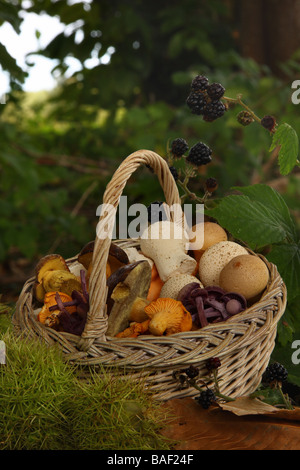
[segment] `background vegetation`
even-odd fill
[[[278,0],[255,1],[215,0],[160,1],[159,8],[155,2],[109,0],[93,1],[44,0],[27,2],[0,0],[1,22],[8,21],[18,33],[24,12],[43,13],[58,16],[66,29],[38,54],[57,60],[53,70],[60,84],[50,93],[24,93],[23,86],[26,74],[0,43],[1,67],[9,72],[11,89],[6,104],[0,106],[1,119],[0,178],[0,292],[3,301],[13,302],[38,259],[47,253],[58,252],[66,257],[73,256],[88,241],[95,237],[96,209],[101,202],[105,186],[120,162],[130,153],[141,148],[149,148],[165,156],[169,141],[176,137],[184,137],[191,146],[201,139],[213,149],[213,161],[199,173],[199,178],[193,181],[193,190],[202,192],[204,179],[209,176],[217,178],[219,185],[216,196],[221,197],[229,193],[233,186],[265,183],[279,191],[286,202],[298,228],[300,224],[300,177],[297,168],[288,177],[280,174],[275,153],[269,153],[271,138],[265,129],[255,124],[243,128],[235,119],[241,107],[235,106],[214,123],[204,122],[200,117],[191,114],[185,103],[192,78],[201,72],[212,81],[221,82],[226,89],[226,96],[233,97],[240,93],[260,117],[270,113],[280,122],[290,123],[296,131],[300,130],[299,108],[291,102],[291,84],[300,74],[297,19],[297,1],[288,0],[283,7]],[[295,297],[281,323],[277,350],[297,379],[297,368],[290,363],[290,342],[299,335],[299,297]],[[146,204],[162,198],[160,187],[146,167],[136,173],[126,188],[129,203],[142,202]],[[76,58],[82,67],[69,78],[65,77],[68,57]],[[99,65],[89,69],[87,59],[99,58]],[[110,56],[108,63],[102,59]]]

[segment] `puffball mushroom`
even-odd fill
[[[198,278],[192,275],[188,274],[176,274],[178,275],[171,276],[164,284],[161,290],[160,295],[161,298],[170,298],[177,299],[177,297],[181,289],[186,285],[194,282],[197,283],[200,287],[204,287],[203,286]]]
[[[247,250],[236,242],[228,241],[223,241],[217,243],[206,249],[201,258],[199,262],[199,277],[204,286],[219,285],[219,277],[222,270],[228,262],[235,257],[239,255],[244,255],[248,254]]]
[[[140,247],[143,254],[153,260],[156,266],[160,278],[164,283],[171,276],[175,274],[184,273],[191,274],[195,271],[197,264],[196,260],[187,254],[188,242],[189,242],[187,234],[184,229],[175,223],[165,220],[150,225],[141,236]]]
[[[229,240],[226,231],[218,224],[214,222],[207,221],[193,226],[189,232],[190,244],[190,248],[192,249],[195,259],[199,262],[200,259],[205,250],[211,246],[219,242]]]
[[[269,272],[265,263],[257,256],[249,254],[241,255],[235,257],[229,262],[226,265],[221,271],[219,279],[220,287],[226,290],[231,290],[239,292],[248,300],[252,299],[259,295],[266,287],[269,280]]]

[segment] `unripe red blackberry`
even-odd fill
[[[223,116],[226,110],[225,106],[221,101],[217,100],[215,101],[211,101],[211,102],[207,104],[203,117],[204,121],[211,122]]]
[[[265,128],[271,132],[274,131],[274,130],[276,126],[276,121],[274,117],[269,115],[265,115],[261,120],[261,125]]]
[[[175,158],[178,157],[182,157],[187,151],[189,147],[186,141],[182,138],[176,138],[178,139],[174,139],[171,145],[171,152]]]
[[[239,112],[237,116],[237,120],[241,125],[246,126],[251,124],[254,120],[253,118],[249,112],[245,110],[243,110]]]
[[[216,179],[212,177],[210,177],[205,181],[204,188],[207,191],[211,193],[217,190],[218,186],[218,183]]]
[[[202,91],[206,90],[209,85],[209,83],[208,78],[202,75],[197,75],[192,81],[191,86],[192,90],[195,90]]]
[[[206,89],[208,95],[213,101],[218,100],[223,96],[225,92],[225,88],[219,83],[213,83],[207,87],[207,91]]]
[[[186,160],[196,166],[206,165],[207,164],[211,162],[212,158],[211,159],[212,150],[205,144],[201,142],[199,142],[193,146],[190,150]]]

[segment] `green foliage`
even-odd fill
[[[50,347],[38,341],[28,341],[14,336],[10,329],[5,330],[4,325],[1,321],[0,326],[5,332],[0,336],[6,346],[6,364],[0,364],[0,450],[118,450],[168,449],[171,444],[158,433],[163,424],[165,416],[158,406],[152,402],[151,397],[143,390],[142,383],[134,385],[130,379],[116,377],[108,371],[91,370],[89,374],[79,370],[66,363],[57,347]]]
[[[284,123],[277,129],[273,136],[272,143],[270,149],[270,151],[274,150],[277,146],[280,146],[278,157],[280,168],[280,172],[282,175],[286,175],[290,173],[297,164],[298,156],[299,141],[298,136],[295,130],[288,124]]]

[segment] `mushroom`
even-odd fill
[[[190,331],[192,327],[192,318],[190,313],[186,309],[181,302],[174,299],[164,298],[160,298],[150,304],[144,309],[150,320],[148,327],[150,333],[156,336],[169,335],[181,332]]]
[[[46,292],[56,291],[60,291],[70,295],[72,294],[73,290],[81,290],[81,284],[79,278],[70,272],[63,270],[58,270],[52,271],[46,271],[42,279],[42,284]]]
[[[69,268],[66,262],[62,256],[58,254],[49,254],[40,259],[35,268],[35,280],[33,288],[33,293],[36,299],[37,300],[42,303],[44,302],[44,298],[46,291],[43,285],[42,280],[46,272],[61,270],[68,272],[70,272]]]
[[[198,278],[190,274],[179,274],[172,276],[166,281],[161,289],[160,293],[160,297],[170,298],[177,299],[177,297],[182,288],[186,285],[194,282],[198,284],[199,286],[203,287],[203,286]]]
[[[130,322],[137,320],[142,321],[148,319],[144,312],[144,307],[149,304],[147,297],[151,280],[151,269],[150,264],[146,261],[138,261],[138,262],[127,265],[119,269],[108,278],[107,283],[108,288],[107,303],[108,325],[106,334],[109,336],[114,336],[128,327]]]
[[[219,285],[219,279],[220,273],[224,267],[230,260],[236,256],[243,254],[248,254],[247,250],[243,247],[237,243],[230,241],[223,241],[215,244],[206,249],[202,255],[199,262],[199,277],[201,281],[204,286]]]
[[[126,338],[131,337],[135,338],[136,337],[147,332],[149,327],[150,319],[148,319],[144,321],[140,323],[141,322],[135,322],[131,323],[131,325],[123,331],[117,334],[116,337],[119,338]]]
[[[71,303],[71,305],[64,307],[67,309],[68,313],[73,314],[76,310],[76,306],[74,305],[70,296],[62,292],[46,292],[44,299],[44,304],[37,316],[38,321],[46,326],[57,329],[59,324],[59,314],[61,311],[58,304],[58,297],[62,302]]]
[[[200,259],[205,250],[211,246],[219,242],[229,240],[226,231],[218,224],[214,222],[206,221],[193,226],[189,232],[190,248],[193,252],[195,259],[199,262]]]
[[[237,291],[242,294],[247,300],[254,299],[261,294],[266,287],[269,280],[269,272],[265,263],[257,256],[247,254],[235,257],[225,265],[220,274],[220,286],[227,290]]]
[[[142,253],[153,260],[155,264],[161,279],[164,282],[172,275],[180,273],[186,273],[191,274],[195,271],[197,264],[196,260],[187,254],[188,238],[186,232],[177,224],[166,220],[149,225],[149,226],[141,236],[140,245]]]
[[[232,316],[244,311],[247,307],[247,302],[243,295],[235,292],[226,292],[218,286],[209,286],[205,288],[201,288],[195,283],[191,283],[183,288],[178,295],[178,299],[191,314],[194,326],[202,328],[210,323],[214,323],[224,321]]]

